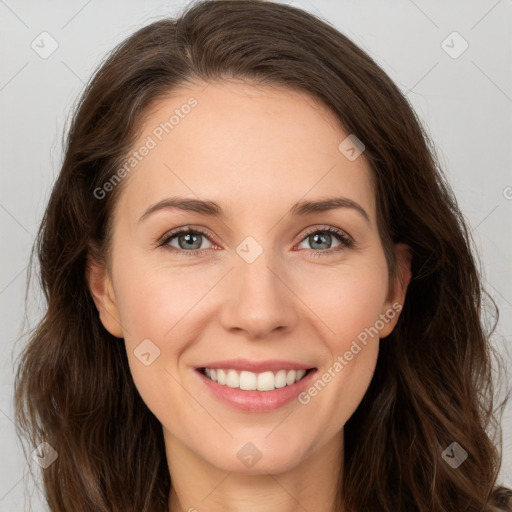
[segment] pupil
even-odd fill
[[[321,234],[317,233],[313,235],[313,243],[317,243],[317,242],[321,244],[324,243],[325,247],[322,248],[329,248],[330,236],[329,234],[325,233]],[[318,241],[320,238],[324,240],[324,241],[325,242],[319,241]],[[326,239],[327,241],[326,243],[325,241]]]
[[[191,247],[195,249],[199,247],[192,247],[195,241],[196,243],[200,236],[189,233],[182,236],[185,238],[187,247],[190,248],[192,248]],[[199,242],[199,246],[201,245]]]

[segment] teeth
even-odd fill
[[[296,371],[294,370],[290,370],[287,374],[286,381],[287,385],[290,385],[294,383],[296,379]]]
[[[296,378],[295,380],[296,382],[302,379],[306,373],[306,370],[302,369],[296,371]]]
[[[257,374],[252,372],[244,371],[240,371],[240,389],[245,390],[257,390]]]
[[[226,385],[230,387],[235,388],[239,387],[240,383],[240,376],[239,376],[237,371],[230,369],[227,373],[226,381]]]
[[[279,370],[276,374],[275,379],[275,383],[274,381],[275,388],[281,388],[285,386],[286,386],[286,382],[287,372],[286,370]]]
[[[244,390],[248,390],[271,391],[277,388],[281,388],[287,385],[289,386],[302,379],[306,373],[305,369],[295,370],[288,370],[283,369],[276,372],[266,371],[258,374],[248,371],[243,371],[239,372],[233,369],[214,369],[204,368],[204,374],[212,380],[232,388],[238,388]]]
[[[219,369],[217,371],[217,382],[222,385],[225,385],[226,383],[226,374],[225,370]]]
[[[267,371],[257,375],[257,389],[260,391],[270,391],[275,389],[275,376],[273,372]]]

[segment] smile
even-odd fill
[[[306,374],[307,370],[302,369],[292,370],[281,369],[276,372],[268,371],[260,373],[256,373],[249,371],[238,371],[234,369],[215,369],[206,368],[202,369],[205,376],[221,385],[225,385],[231,388],[237,388],[243,390],[248,390],[269,391],[291,385],[301,380]]]
[[[196,369],[196,374],[212,394],[214,398],[224,403],[241,410],[253,412],[259,412],[270,411],[281,407],[295,399],[301,392],[309,386],[317,369],[313,368],[281,368],[277,367],[273,370],[255,371],[225,367],[223,368],[216,364],[217,368],[201,367]]]

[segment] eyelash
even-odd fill
[[[324,228],[315,228],[306,232],[299,243],[300,243],[309,236],[318,232],[323,233],[327,232],[334,235],[342,243],[337,248],[317,251],[311,249],[312,256],[319,257],[328,256],[343,250],[353,247],[355,244],[353,240],[344,232],[334,227],[329,226]],[[202,254],[209,249],[197,249],[188,251],[180,249],[177,249],[168,245],[171,240],[181,234],[197,234],[202,235],[209,239],[212,237],[207,232],[199,228],[192,229],[188,228],[180,228],[164,235],[158,245],[158,246],[184,257],[195,256]]]

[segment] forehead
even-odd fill
[[[250,215],[263,209],[275,212],[300,200],[323,196],[343,195],[363,204],[372,218],[375,214],[371,171],[363,155],[350,161],[339,148],[348,135],[336,117],[322,104],[306,93],[280,87],[231,82],[194,83],[174,91],[170,96],[153,104],[146,114],[138,140],[133,149],[139,153],[137,162],[126,175],[117,210],[128,212],[131,222],[135,222],[142,211],[150,204],[172,195],[211,199],[223,205],[229,215]],[[145,146],[150,149],[139,151]]]

